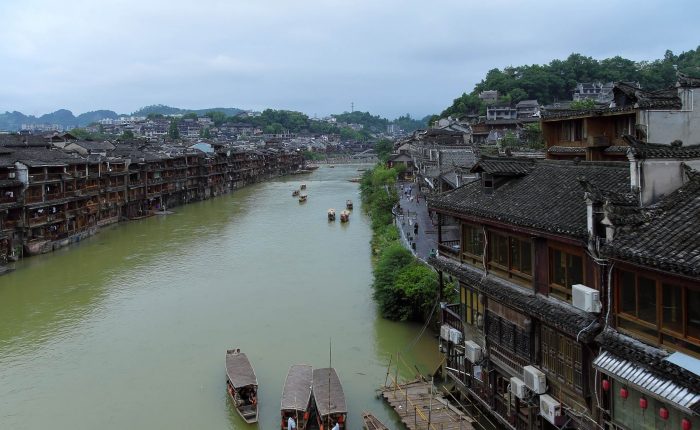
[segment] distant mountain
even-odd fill
[[[215,111],[222,112],[227,116],[234,116],[242,112],[242,109],[234,108],[224,108],[220,107],[203,109],[182,109],[158,104],[160,105],[152,105],[144,107],[132,113],[133,116],[147,116],[150,114],[173,115],[195,113],[200,116],[202,116],[209,112]]]
[[[114,119],[127,115],[117,113],[110,110],[99,110],[82,113],[76,117],[70,110],[62,109],[57,110],[57,111],[37,117],[32,115],[26,115],[17,111],[0,113],[0,131],[16,131],[20,130],[23,124],[31,125],[44,124],[55,124],[67,129],[78,127],[84,127],[105,118]],[[134,116],[146,116],[150,113],[168,115],[192,113],[196,113],[200,116],[212,111],[219,111],[224,113],[228,116],[233,116],[243,111],[242,109],[232,108],[214,108],[194,110],[190,109],[183,109],[162,105],[152,105],[140,109],[132,114]]]

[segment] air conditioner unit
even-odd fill
[[[449,334],[449,339],[452,343],[457,344],[461,344],[462,342],[462,334],[459,330],[452,328],[451,327]]]
[[[547,389],[546,384],[546,375],[534,366],[524,366],[523,369],[523,378],[525,383],[530,390],[536,394],[541,394],[545,393]]]
[[[600,300],[600,292],[581,284],[576,284],[572,286],[572,300],[573,306],[587,312],[600,313],[602,306]]]
[[[450,340],[450,331],[451,327],[447,324],[443,324],[440,328],[440,335],[441,339],[448,341]]]
[[[510,377],[510,392],[520,399],[524,399],[527,395],[527,387],[522,379],[515,377]]]
[[[556,399],[549,395],[545,394],[540,396],[540,415],[552,424],[556,426],[561,426],[564,422],[561,407],[561,403]]]
[[[482,357],[482,349],[480,345],[478,345],[475,341],[470,340],[465,342],[465,355],[468,360],[472,363],[476,363],[481,361]]]

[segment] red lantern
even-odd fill
[[[602,389],[607,392],[610,388],[610,381],[607,379],[603,379],[602,382]]]
[[[667,408],[661,407],[659,410],[659,415],[663,420],[667,420],[669,417],[669,412]]]
[[[647,399],[642,397],[642,398],[639,399],[639,405],[641,409],[647,409],[648,405]]]
[[[621,388],[619,393],[620,395],[623,399],[627,399],[629,394],[628,390],[625,388]]]
[[[685,418],[683,420],[682,418],[681,424],[682,430],[691,430],[692,428],[692,422],[689,420]]]

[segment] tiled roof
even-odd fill
[[[480,181],[471,182],[455,190],[430,200],[431,207],[489,219],[544,231],[584,238],[587,236],[586,206],[584,200],[584,190],[578,181],[585,177],[589,182],[602,189],[623,193],[629,191],[630,183],[628,163],[614,162],[579,162],[552,160],[528,160],[533,165],[530,172],[519,177],[511,177],[489,194],[484,189]]]
[[[471,172],[476,173],[482,172],[496,176],[520,176],[528,174],[534,167],[534,162],[532,158],[521,159],[510,157],[483,157],[472,167]]]
[[[700,77],[692,77],[684,73],[678,72],[677,75],[678,81],[678,85],[682,87],[700,87]]]
[[[473,166],[476,160],[476,156],[472,151],[464,150],[442,150],[439,155],[440,166],[443,171],[447,168],[455,166],[465,167],[469,167]]]
[[[661,349],[650,346],[630,337],[624,335],[610,328],[606,328],[594,340],[604,349],[620,359],[636,364],[640,369],[661,379],[670,381],[682,388],[695,393],[695,398],[684,406],[700,414],[700,402],[698,398],[700,394],[700,377],[681,367],[666,360],[668,353]]]
[[[583,147],[555,146],[548,147],[547,152],[556,154],[558,153],[575,154],[573,153],[580,154],[585,154],[587,149]]]
[[[668,145],[651,143],[640,142],[631,136],[624,136],[631,148],[631,152],[637,159],[658,158],[674,158],[679,159],[696,158],[700,158],[700,144],[686,146],[673,143]]]
[[[604,247],[604,252],[612,257],[666,271],[694,277],[700,276],[700,228],[698,224],[700,217],[700,173],[687,169],[688,181],[685,185],[650,207],[627,211],[624,222],[629,223],[628,228],[615,234],[614,241]]]
[[[529,316],[539,319],[573,337],[583,342],[590,342],[602,326],[597,322],[594,314],[584,312],[549,298],[534,293],[513,285],[493,275],[484,276],[484,272],[470,265],[460,263],[444,257],[430,257],[428,263],[437,269],[447,272],[455,276],[461,281],[474,287],[487,296],[507,306],[512,307]]]

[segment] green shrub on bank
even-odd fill
[[[381,315],[387,319],[398,320],[424,320],[428,317],[437,297],[438,281],[437,274],[429,267],[421,263],[400,243],[400,231],[393,223],[392,209],[398,202],[398,194],[395,187],[398,170],[378,166],[364,173],[360,186],[363,205],[371,219],[373,234],[371,245],[374,259],[374,297],[378,304]]]

